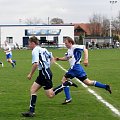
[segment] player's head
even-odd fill
[[[64,40],[65,45],[67,48],[71,48],[72,44],[73,46],[75,42],[74,41],[71,37],[66,37]]]
[[[33,36],[34,37],[30,37],[28,41],[29,45],[29,46],[32,50],[35,46],[39,45],[39,41],[37,37]]]

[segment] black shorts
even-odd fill
[[[40,85],[43,86],[44,89],[47,90],[52,88],[53,87],[52,78],[52,73],[49,67],[48,69],[44,69],[39,71],[39,75],[36,79],[35,82]]]
[[[82,77],[75,77],[78,79],[82,82],[87,79],[87,75],[86,75]],[[70,74],[67,73],[63,76],[67,79],[68,78],[73,79],[74,77]]]

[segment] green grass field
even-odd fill
[[[10,64],[6,63],[5,55],[3,51],[0,51],[0,60],[4,62],[4,66],[3,69],[0,65],[0,120],[29,120],[27,119],[34,120],[120,120],[120,118],[102,103],[97,100],[96,97],[89,93],[86,88],[84,88],[81,84],[74,80],[74,82],[80,87],[76,88],[72,87],[71,88],[72,103],[68,105],[61,105],[65,98],[63,91],[52,99],[47,98],[44,93],[45,93],[43,89],[39,90],[38,97],[36,107],[36,116],[33,118],[25,118],[21,116],[21,112],[28,110],[29,104],[29,90],[31,85],[35,79],[38,74],[37,70],[31,81],[27,80],[27,75],[29,72],[31,68],[31,50],[13,50],[13,59],[17,59],[17,64],[16,68],[13,69]],[[88,87],[94,90],[98,95],[102,96],[105,100],[111,104],[120,111],[120,50],[116,49],[105,49],[103,50],[89,50],[89,67],[85,68],[89,78],[94,80],[101,81],[99,82],[110,84],[112,87],[112,94],[109,94],[107,91],[93,87]],[[54,86],[61,84],[61,79],[65,72],[61,69],[55,64],[54,63],[51,67],[53,74],[53,80]],[[66,51],[66,49],[49,49],[49,51],[52,51],[54,56],[57,56],[62,57]],[[61,62],[59,61],[58,63],[67,70],[69,68],[69,64],[66,62]]]

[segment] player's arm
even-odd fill
[[[7,52],[9,52],[9,48],[8,48],[4,50],[5,54]]]
[[[83,64],[86,66],[88,66],[88,51],[85,47],[84,50],[84,59]]]
[[[30,81],[32,77],[38,66],[38,63],[36,62],[32,64],[32,67],[30,72],[27,77]]]
[[[9,45],[4,51],[5,53],[10,52],[11,52],[11,47]]]
[[[58,61],[67,61],[69,58],[65,56],[66,57],[60,57],[62,58],[56,57],[55,60]]]
[[[53,56],[50,60],[51,65],[52,64],[55,63],[55,58]]]

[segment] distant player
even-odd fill
[[[79,79],[80,81],[89,86],[93,86],[105,89],[106,90],[111,94],[111,90],[109,85],[103,84],[97,81],[88,79],[87,75],[80,63],[81,58],[82,54],[83,51],[84,53],[84,60],[83,62],[85,66],[88,66],[88,51],[85,47],[84,45],[74,45],[74,42],[72,38],[68,37],[64,40],[65,45],[68,49],[66,56],[61,58],[57,57],[56,58],[57,61],[69,61],[70,65],[70,68],[63,77],[62,80],[63,83],[68,80],[71,79],[73,79],[75,77]],[[64,89],[66,97],[65,101],[62,103],[65,104],[70,103],[71,101],[71,99],[69,91],[69,87],[65,87]]]
[[[8,63],[11,63],[12,67],[14,68],[16,64],[16,60],[12,60],[12,53],[11,48],[8,44],[6,40],[5,43],[4,51],[6,54],[6,58]]]

